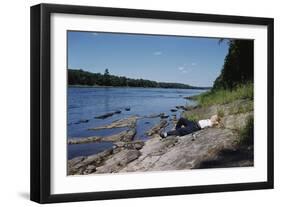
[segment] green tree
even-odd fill
[[[253,61],[254,49],[253,44],[254,46],[253,40],[229,40],[228,44],[229,44],[228,54],[226,55],[221,73],[215,81],[212,89],[218,89],[222,88],[227,89],[232,89],[241,84],[244,84],[249,82],[253,82],[254,71],[253,70],[254,65]],[[222,41],[220,39],[219,43]]]
[[[68,69],[68,84],[71,85],[89,85],[110,86],[115,86],[136,87],[145,87],[156,88],[154,87],[163,88],[183,88],[187,89],[191,88],[202,89],[206,89],[208,88],[200,87],[196,87],[185,84],[175,83],[158,82],[149,80],[141,79],[133,79],[122,76],[120,76],[110,75],[109,71],[107,68],[104,72],[104,74],[98,73],[93,73],[82,70]]]
[[[108,69],[106,67],[104,74],[105,76],[109,76],[110,74]]]
[[[104,72],[104,81],[103,85],[107,86],[111,86],[111,82],[109,70],[106,68]]]

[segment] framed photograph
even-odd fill
[[[41,203],[61,202],[188,194],[273,188],[273,19],[269,18],[233,16],[114,8],[45,4],[31,6],[31,200]]]

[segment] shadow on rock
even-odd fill
[[[231,149],[224,149],[220,151],[215,159],[207,160],[204,161],[194,168],[204,169],[205,168],[215,168],[234,167],[247,167],[254,166],[254,161],[253,147],[242,147],[240,148],[235,150]]]

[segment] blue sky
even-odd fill
[[[146,35],[127,34],[115,33],[87,32],[82,32],[68,31],[68,69],[81,69],[93,72],[98,72],[103,73],[107,67],[111,75],[115,75],[124,76],[132,78],[140,78],[165,82],[175,82],[188,84],[198,86],[212,86],[213,82],[220,73],[228,48],[227,42],[218,43],[219,39],[213,38],[199,38],[172,36]]]

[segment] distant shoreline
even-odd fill
[[[157,87],[139,87],[123,86],[110,86],[94,85],[72,85],[68,84],[68,88],[145,88],[149,89],[151,88],[151,89],[155,88],[162,89],[182,89],[186,90],[184,89],[200,90],[207,90],[212,88],[210,87],[204,87],[200,88],[202,87],[186,88],[176,88],[170,87],[172,88]]]
[[[80,70],[74,69],[68,69],[68,84],[80,87],[103,87],[101,86],[109,87],[126,87],[149,88],[166,88],[189,89],[209,89],[212,87],[197,86],[193,86],[188,84],[169,82],[159,82],[150,80],[142,79],[143,78],[137,79],[129,78],[124,76],[120,76],[112,75],[109,73],[108,69],[106,69],[104,74],[98,73],[94,73],[82,70],[81,68]]]

